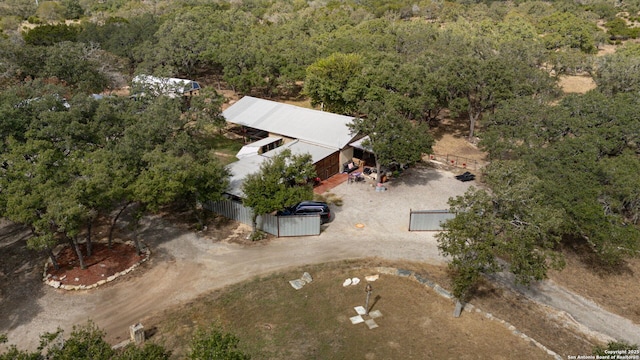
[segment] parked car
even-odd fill
[[[300,215],[320,215],[322,225],[323,223],[329,222],[331,218],[331,214],[329,206],[325,202],[311,201],[304,201],[299,203],[294,206],[288,208],[277,212],[277,216]]]

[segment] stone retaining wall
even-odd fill
[[[141,260],[130,267],[122,271],[112,275],[91,285],[67,285],[63,284],[59,281],[52,279],[50,274],[47,273],[48,267],[53,265],[51,259],[48,258],[44,266],[43,280],[45,284],[53,287],[57,289],[70,290],[85,290],[92,289],[112,281],[119,277],[127,274],[149,259],[151,253],[149,247],[143,244],[144,248],[141,250],[144,256]],[[133,241],[127,241],[123,243],[134,247]]]

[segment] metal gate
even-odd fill
[[[409,231],[438,231],[442,230],[441,223],[447,220],[454,218],[455,214],[451,213],[447,210],[410,210],[410,218]]]

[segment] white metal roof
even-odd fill
[[[330,148],[302,141],[294,141],[285,144],[262,155],[270,158],[279,153],[285,149],[290,149],[292,154],[295,155],[310,154],[312,158],[312,162],[315,163],[329,156],[339,150],[334,148]]]
[[[227,168],[231,173],[229,186],[226,192],[239,197],[244,197],[242,190],[242,185],[246,176],[250,174],[258,172],[262,163],[267,160],[278,154],[285,149],[290,149],[293,156],[309,153],[312,157],[312,161],[314,164],[339,150],[317,145],[302,141],[294,141],[262,154],[243,157],[237,161],[228,165]]]
[[[268,137],[257,141],[243,146],[240,150],[236,155],[236,158],[240,159],[244,157],[256,155],[259,153],[259,150],[262,146],[267,145],[282,139],[282,137]]]
[[[347,126],[353,119],[352,117],[295,106],[252,97],[246,96],[222,112],[228,122],[249,127],[292,138],[336,149],[343,149],[355,136]]]
[[[255,155],[253,156],[248,156],[228,165],[227,168],[231,174],[229,181],[229,185],[226,192],[239,197],[244,197],[244,193],[242,191],[242,185],[247,175],[258,172],[262,163],[268,159],[268,158],[262,155]]]
[[[358,149],[370,152],[373,152],[373,150],[371,146],[371,144],[367,144],[366,146],[362,143],[369,140],[369,136],[366,136],[356,141],[349,144],[351,146]]]

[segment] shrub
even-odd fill
[[[631,345],[627,343],[623,342],[609,342],[606,347],[596,346],[593,350],[593,355],[599,355],[603,356],[611,354],[611,351],[622,350],[637,350],[639,346],[635,345]]]
[[[246,360],[251,359],[249,355],[245,354],[238,349],[239,340],[232,334],[222,332],[214,328],[207,331],[198,328],[190,345],[191,349],[188,355],[188,359],[197,360],[205,359],[210,360]]]

